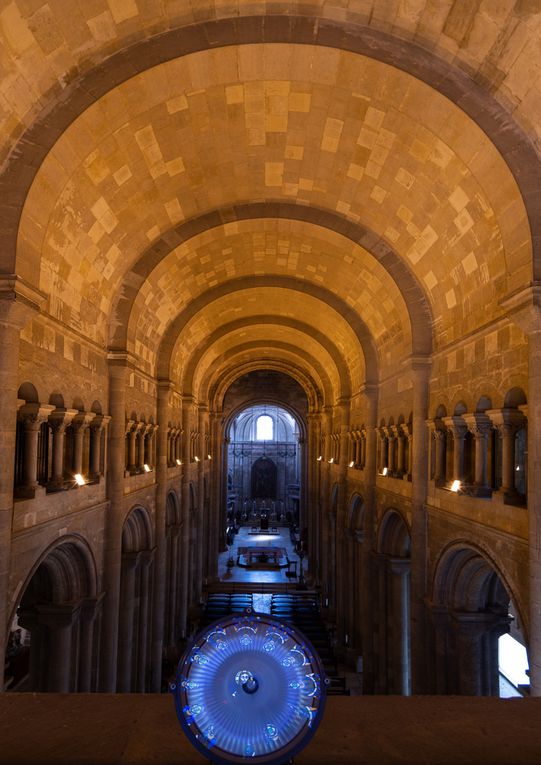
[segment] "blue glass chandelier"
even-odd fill
[[[289,762],[311,739],[322,717],[326,693],[326,680],[321,660],[307,639],[293,626],[284,624],[266,614],[253,613],[249,608],[243,615],[225,617],[200,632],[179,663],[174,681],[170,686],[180,724],[192,744],[211,761],[222,764],[254,762],[275,765]]]

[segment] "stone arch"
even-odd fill
[[[138,290],[164,256],[175,248],[198,234],[234,221],[270,218],[282,218],[310,223],[330,230],[365,248],[389,273],[404,299],[412,329],[412,353],[429,354],[432,349],[432,312],[424,291],[411,269],[388,244],[360,224],[353,222],[332,211],[290,203],[269,201],[263,202],[238,204],[228,208],[216,210],[182,223],[165,234],[146,251],[125,277],[118,291],[114,326],[116,334],[109,339],[113,347],[123,348],[127,346],[129,318]],[[368,334],[363,345],[371,345]],[[351,312],[345,305],[342,309]],[[306,283],[302,289],[309,289]],[[179,318],[173,324],[178,325]]]
[[[399,511],[395,509],[390,509],[385,512],[380,524],[378,535],[378,551],[383,554],[398,557],[409,557],[411,552],[411,537],[407,522]]]
[[[193,380],[197,366],[205,353],[211,346],[224,336],[237,330],[255,324],[272,324],[289,327],[305,333],[311,338],[317,340],[333,360],[340,373],[340,379],[344,381],[341,395],[347,395],[351,390],[350,375],[347,364],[343,361],[337,348],[326,336],[308,325],[285,317],[261,316],[250,316],[249,318],[241,319],[223,325],[208,337],[195,349],[193,354],[190,358],[184,373],[183,389],[189,391],[193,389]]]
[[[411,537],[408,525],[402,514],[396,508],[388,508],[384,514],[380,524],[377,536],[377,548],[379,555],[377,559],[378,576],[377,581],[377,612],[378,632],[381,637],[380,644],[375,646],[377,671],[376,692],[386,689],[388,693],[397,693],[408,696],[411,692],[411,655],[410,600],[410,573]]]
[[[26,403],[40,403],[41,399],[35,386],[31,383],[27,381],[21,384],[18,390],[18,398],[26,401]]]
[[[223,295],[246,289],[270,287],[277,287],[311,295],[335,309],[348,323],[356,335],[365,357],[365,365],[368,382],[377,382],[378,358],[374,341],[364,321],[346,302],[326,288],[292,277],[276,276],[259,276],[243,277],[222,282],[215,287],[210,288],[193,300],[189,304],[169,325],[160,344],[157,366],[158,376],[169,377],[172,357],[176,342],[183,329],[196,314]],[[122,338],[122,342],[126,342],[128,338]]]
[[[263,368],[272,369],[286,361],[289,374],[300,382],[302,386],[313,394],[316,390],[326,401],[333,401],[340,396],[340,392],[349,390],[349,374],[343,381],[340,377],[339,371],[332,362],[327,367],[310,353],[292,343],[273,340],[271,346],[265,339],[243,343],[235,347],[227,361],[226,372],[223,371],[224,363],[221,356],[213,360],[209,366],[204,368],[204,376],[201,365],[198,371],[198,378],[202,377],[200,386],[192,394],[198,393],[197,398],[210,397],[215,389],[224,387],[224,381],[235,376],[235,369],[239,367],[252,369]],[[304,363],[300,368],[299,359]]]
[[[364,528],[365,520],[365,510],[364,501],[361,495],[355,492],[350,499],[349,508],[345,526],[352,531],[360,531]]]
[[[456,541],[443,550],[436,564],[433,585],[433,605],[436,653],[439,659],[436,674],[437,692],[456,693],[468,695],[499,695],[498,638],[510,630],[509,606],[513,593],[502,570],[487,552],[468,542]],[[441,658],[446,654],[447,666],[443,665]],[[520,605],[514,600],[515,605],[520,609]]]
[[[267,396],[262,397],[256,397],[242,403],[235,407],[228,413],[223,425],[224,438],[229,438],[233,421],[245,410],[258,405],[270,405],[279,407],[285,410],[292,416],[296,423],[302,438],[306,438],[306,424],[305,419],[296,409],[287,402],[283,402],[278,398],[272,400]]]
[[[436,563],[433,590],[433,602],[438,605],[444,605],[449,607],[474,613],[489,609],[505,610],[512,595],[512,591],[506,581],[505,576],[492,558],[483,550],[465,542],[457,542],[444,549]]]
[[[33,566],[22,589],[17,608],[11,620],[12,627],[8,641],[8,666],[7,677],[11,676],[16,690],[48,691],[63,692],[96,690],[100,599],[97,594],[97,573],[94,555],[86,540],[78,535],[69,534],[55,541],[43,552]],[[15,637],[19,638],[19,650],[13,651]],[[20,640],[24,630],[25,640]]]
[[[124,523],[122,531],[122,548],[123,552],[130,553],[151,549],[153,536],[152,531],[152,526],[148,512],[143,506],[137,505],[129,511]]]
[[[20,272],[13,263],[20,212],[35,172],[50,148],[75,117],[111,88],[144,69],[187,53],[235,43],[282,42],[324,45],[367,55],[411,73],[449,98],[474,119],[486,133],[501,153],[517,180],[527,209],[534,242],[539,241],[539,226],[536,203],[536,190],[540,185],[540,170],[533,144],[513,119],[487,90],[460,69],[452,68],[450,73],[449,62],[406,40],[401,40],[385,32],[353,24],[347,26],[326,19],[324,24],[316,17],[287,16],[274,15],[271,25],[265,15],[208,20],[185,28],[174,29],[160,36],[158,46],[154,37],[136,43],[111,56],[98,67],[74,79],[66,87],[63,102],[69,108],[57,109],[53,120],[50,109],[44,109],[42,113],[22,135],[12,152],[14,157],[22,145],[28,148],[21,162],[7,162],[2,185],[1,198],[15,197],[15,204],[7,208],[7,249],[10,254],[6,260],[5,269],[7,273]],[[539,259],[537,251],[534,257],[533,277],[538,279]]]
[[[169,491],[167,495],[166,504],[166,526],[171,526],[181,524],[181,516],[178,498],[174,491]]]
[[[145,692],[149,690],[150,676],[151,636],[149,627],[152,606],[154,549],[152,547],[152,526],[148,510],[141,505],[135,505],[127,515],[122,530],[122,546],[119,613],[117,683],[117,692]]]
[[[326,394],[330,399],[332,388],[329,381],[323,388],[319,386],[313,376],[293,362],[286,364],[277,358],[255,359],[245,360],[234,357],[234,364],[229,364],[223,372],[217,372],[217,378],[209,382],[205,397],[212,403],[213,408],[221,410],[225,396],[229,388],[237,379],[250,372],[264,369],[283,373],[293,378],[303,389],[307,397],[308,405],[312,410],[317,409],[324,400]]]
[[[504,399],[504,406],[511,408],[516,408],[527,403],[527,397],[524,391],[521,387],[514,387],[506,392]]]

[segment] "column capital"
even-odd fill
[[[101,430],[107,426],[112,419],[110,415],[96,414],[95,416],[89,424],[91,430]]]
[[[537,282],[532,282],[531,284],[512,293],[499,301],[499,303],[506,312],[509,319],[519,326],[522,331],[527,335],[541,331],[541,283]]]
[[[75,430],[79,430],[84,431],[96,417],[96,414],[93,412],[81,412],[79,411],[72,420],[72,426]]]
[[[363,529],[354,529],[353,534],[355,541],[359,544],[363,544],[365,539],[365,533]]]
[[[468,430],[467,426],[462,416],[453,415],[453,416],[444,417],[442,420],[448,430],[452,433],[454,438],[463,438]]]
[[[55,405],[42,405],[38,403],[26,403],[18,409],[18,419],[25,424],[25,427],[35,427],[36,429],[40,427],[42,423],[47,421],[50,415],[55,409]]]
[[[389,570],[391,573],[402,576],[406,576],[410,572],[411,568],[411,559],[402,557],[388,557],[386,562]]]
[[[0,278],[0,323],[14,327],[20,330],[30,322],[40,311],[46,300],[46,295],[38,289],[15,274],[2,274]]]
[[[56,408],[49,414],[48,421],[52,428],[57,431],[63,431],[70,425],[74,417],[78,414],[78,410],[72,409],[66,409]]]
[[[136,367],[137,360],[133,354],[123,349],[119,349],[109,348],[107,352],[107,361],[109,367],[132,368]]]
[[[500,434],[507,431],[510,435],[526,425],[527,419],[523,413],[519,409],[511,408],[503,408],[501,409],[486,410],[485,414],[489,417],[492,423],[498,430]]]
[[[405,359],[403,365],[410,368],[410,371],[431,373],[432,365],[432,359],[430,355],[420,354],[413,354]]]
[[[462,418],[466,424],[468,430],[473,434],[475,438],[486,438],[493,426],[489,417],[483,413],[474,413],[470,414],[466,414],[462,415]]]

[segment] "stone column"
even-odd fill
[[[387,564],[390,581],[388,626],[391,630],[392,638],[392,657],[387,657],[392,661],[391,684],[391,692],[403,695],[411,694],[410,679],[409,588],[410,566],[410,560],[405,558],[389,558]]]
[[[72,427],[74,431],[74,441],[73,464],[72,463],[73,474],[83,474],[83,452],[84,434],[92,420],[96,417],[95,413],[80,412],[72,419]]]
[[[68,693],[74,690],[72,686],[72,664],[73,660],[72,639],[73,624],[79,615],[80,607],[72,604],[52,604],[38,606],[40,622],[48,628],[49,636],[49,666],[48,691],[59,693]]]
[[[182,400],[182,428],[185,435],[183,443],[183,468],[181,492],[182,500],[181,506],[183,523],[182,528],[181,585],[180,624],[181,637],[186,637],[188,607],[189,601],[189,560],[191,528],[189,487],[191,467],[190,461],[192,442],[190,437],[191,429],[191,410],[193,406],[193,396],[184,396]]]
[[[52,450],[52,476],[48,487],[61,489],[64,482],[64,450],[65,432],[78,411],[73,409],[68,410],[62,409],[55,409],[49,416],[48,421],[51,426],[53,435]]]
[[[152,620],[151,682],[150,686],[151,692],[161,692],[164,618],[166,605],[165,601],[166,583],[166,515],[168,480],[169,445],[167,424],[170,412],[170,397],[172,389],[172,383],[168,380],[159,380],[157,390],[157,415],[158,425],[157,438],[156,493],[155,534],[156,556],[154,566],[154,586]]]
[[[101,439],[103,430],[106,428],[111,418],[106,415],[97,415],[90,424],[91,435],[90,448],[90,478],[97,479],[101,474]]]
[[[362,391],[366,400],[366,461],[364,471],[364,477],[365,487],[364,492],[365,514],[364,540],[361,552],[361,600],[362,608],[361,625],[363,668],[363,691],[367,693],[373,693],[375,688],[375,660],[374,653],[375,637],[373,631],[374,617],[374,605],[377,601],[377,581],[373,567],[373,558],[372,553],[375,543],[375,518],[376,502],[375,489],[377,470],[377,457],[376,434],[378,398],[378,386],[374,384],[366,384]]]
[[[96,617],[101,606],[101,596],[96,598],[85,598],[82,602],[80,616],[80,644],[78,693],[87,693],[94,690],[93,683],[93,662],[95,651],[95,627]]]
[[[427,665],[428,646],[427,641],[428,628],[425,601],[427,590],[427,521],[426,500],[428,484],[428,436],[426,422],[428,412],[431,360],[426,357],[411,357],[411,371],[413,387],[412,451],[412,478],[411,575],[411,631],[412,661],[412,693],[427,693],[429,667]]]
[[[446,470],[445,459],[446,431],[441,428],[436,426],[434,429],[435,453],[435,474],[434,479],[437,485],[441,485],[445,483]]]
[[[150,631],[149,616],[149,609],[152,596],[152,592],[150,568],[154,557],[155,550],[144,550],[139,553],[139,579],[140,583],[139,598],[138,629],[138,649],[135,692],[144,693],[148,690],[147,685],[147,671],[150,651],[149,650]],[[160,653],[160,668],[159,675],[161,684],[161,650]],[[162,602],[162,617],[163,615],[163,600]]]
[[[118,633],[118,666],[117,691],[121,693],[129,693],[135,690],[132,675],[133,650],[136,639],[134,632],[134,617],[136,582],[136,573],[139,562],[140,553],[136,552],[122,554],[120,606]]]
[[[181,539],[181,527],[174,526],[169,529],[170,535],[170,560],[169,593],[169,602],[168,606],[169,612],[169,633],[165,637],[165,641],[167,646],[175,645],[177,638],[178,631],[177,626],[178,615],[179,565],[179,547]]]
[[[320,413],[314,411],[308,413],[308,447],[306,451],[307,467],[307,484],[306,488],[307,498],[308,545],[307,554],[308,569],[307,576],[314,582],[318,582],[320,574],[320,518],[321,510],[320,477],[321,464],[318,460],[321,431]]]
[[[467,427],[462,417],[458,416],[444,417],[443,422],[452,434],[453,438],[453,473],[452,480],[464,481],[464,439],[467,432]]]
[[[137,438],[140,431],[144,424],[129,420],[126,423],[126,434],[128,438],[128,460],[127,471],[133,476],[137,471]]]
[[[0,279],[0,344],[2,359],[0,366],[0,389],[3,393],[0,397],[0,458],[2,466],[0,473],[0,657],[5,655],[8,626],[7,622],[12,608],[12,601],[8,594],[11,551],[11,541],[13,506],[14,460],[16,438],[16,422],[19,363],[20,332],[38,312],[45,296],[15,276],[5,276]],[[4,687],[3,680],[0,684],[0,693]],[[3,668],[0,675],[3,679]]]
[[[491,494],[487,479],[487,463],[488,439],[492,426],[489,417],[480,413],[462,415],[468,429],[474,435],[475,449],[475,469],[474,480],[475,492],[477,496],[490,496]]]
[[[541,431],[541,285],[536,283],[500,302],[507,311],[509,318],[518,325],[528,338],[528,486],[527,490],[529,565],[529,627],[528,632],[530,636],[529,657],[531,688],[531,694],[537,696],[541,695]]]
[[[509,630],[509,618],[496,614],[484,612],[453,612],[453,618],[456,634],[459,681],[459,692],[463,695],[499,695],[498,680],[498,652],[493,650],[493,644],[503,634]]]
[[[501,445],[501,476],[502,482],[499,491],[507,500],[516,497],[515,478],[515,440],[517,432],[526,425],[526,419],[520,410],[509,408],[505,408],[498,410],[487,410],[486,413],[497,430]]]
[[[213,458],[210,465],[209,486],[210,491],[209,504],[209,566],[208,575],[211,580],[216,579],[218,574],[218,554],[225,541],[224,535],[225,529],[221,522],[220,510],[222,502],[220,468],[223,460],[222,449],[223,440],[221,436],[221,417],[218,412],[214,411],[209,414],[210,442],[210,447]]]
[[[101,692],[115,692],[117,679],[117,666],[121,557],[122,528],[124,520],[123,500],[124,496],[125,440],[126,412],[126,388],[130,365],[130,360],[127,354],[119,352],[109,353],[109,408],[111,419],[109,434],[107,485],[107,495],[109,506],[106,517],[104,552],[104,575],[105,595],[102,624],[100,687]]]
[[[354,561],[354,579],[355,583],[352,589],[354,602],[353,611],[353,623],[352,627],[353,637],[353,644],[358,654],[363,654],[362,621],[368,617],[363,611],[364,607],[363,596],[363,548],[365,541],[365,535],[363,529],[355,529],[353,533]]]
[[[18,493],[22,493],[27,497],[33,497],[38,484],[37,475],[38,447],[38,441],[40,429],[42,424],[47,421],[49,414],[56,408],[52,405],[42,405],[35,403],[27,403],[20,408],[18,412],[19,419],[23,422],[24,430],[24,445],[23,486],[18,488]]]
[[[144,473],[145,455],[145,441],[149,426],[145,423],[139,423],[137,427],[137,442],[138,440],[137,452],[136,473]]]
[[[404,476],[405,470],[405,449],[404,438],[403,425],[393,426],[393,431],[395,435],[397,446],[396,473],[396,477],[401,478]]]

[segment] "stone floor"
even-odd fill
[[[322,723],[313,740],[295,759],[296,765],[369,765],[475,765],[521,765],[541,762],[541,698],[509,699],[458,697],[354,697],[329,697]],[[101,695],[11,694],[0,694],[0,764],[9,765],[197,765],[205,762],[184,737],[177,720],[172,698],[167,695]]]
[[[272,584],[293,583],[298,582],[298,579],[287,577],[285,568],[272,570],[256,569],[249,569],[240,567],[236,564],[239,547],[265,547],[272,546],[285,548],[289,559],[297,563],[297,573],[300,573],[300,561],[290,541],[289,528],[285,527],[278,527],[278,534],[264,533],[252,534],[250,526],[242,526],[235,537],[234,542],[229,551],[220,554],[218,562],[218,575],[221,581],[228,582],[239,582]],[[227,561],[230,555],[235,561],[235,565],[232,570],[227,570]],[[307,559],[303,561],[305,572],[307,567]]]

